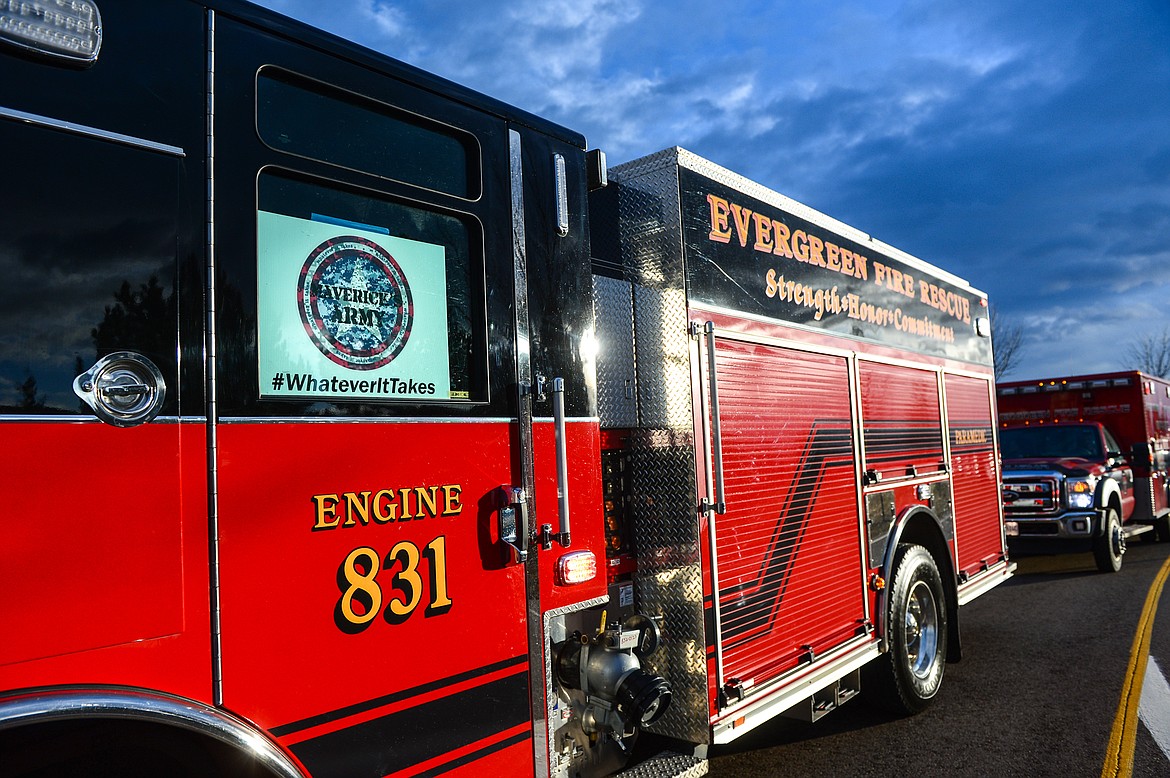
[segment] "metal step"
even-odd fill
[[[708,774],[708,760],[699,757],[667,751],[663,751],[637,764],[626,770],[616,774],[616,778],[695,778]]]
[[[853,697],[860,691],[861,681],[861,671],[859,667],[850,673],[828,685],[784,712],[783,716],[808,722],[815,722]]]

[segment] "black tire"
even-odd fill
[[[1126,540],[1122,529],[1118,511],[1111,506],[1106,512],[1104,520],[1104,531],[1093,539],[1093,553],[1098,571],[1116,573],[1121,569],[1123,556],[1126,548]]]
[[[885,709],[899,715],[915,714],[927,708],[938,694],[944,674],[948,631],[948,620],[944,586],[937,566],[931,554],[923,546],[907,544],[899,547],[885,613],[887,652],[867,666],[866,679],[875,691],[873,702]]]

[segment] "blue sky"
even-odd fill
[[[1170,4],[1165,0],[980,0],[883,0],[738,2],[618,0],[261,0],[264,5],[578,130],[615,164],[678,144],[967,279],[988,294],[1001,320],[1025,330],[1021,363],[1006,378],[1019,379],[1128,368],[1127,346],[1170,325]]]

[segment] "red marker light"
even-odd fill
[[[565,554],[558,559],[556,569],[557,582],[561,585],[574,585],[588,582],[594,579],[597,573],[597,564],[595,555],[592,551],[580,550]]]

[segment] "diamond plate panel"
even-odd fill
[[[629,282],[595,275],[593,281],[596,330],[599,347],[597,361],[599,415],[602,428],[631,428],[637,425],[637,411],[632,287]]]
[[[662,646],[647,662],[651,670],[671,680],[674,700],[665,715],[649,729],[660,734],[703,745],[709,741],[707,666],[702,574],[696,515],[694,447],[688,435],[680,439],[663,430],[638,430],[631,442],[631,514],[634,525],[638,569],[635,581],[636,609],[656,620],[662,627]]]
[[[698,778],[709,773],[707,760],[697,757],[669,752],[665,752],[616,774],[614,778]]]
[[[630,442],[631,515],[634,528],[638,568],[635,589],[637,609],[657,620],[662,627],[663,645],[648,662],[652,670],[670,679],[675,699],[663,718],[649,729],[656,733],[703,745],[710,741],[703,585],[697,515],[695,436],[692,410],[690,353],[676,148],[614,168],[610,177],[616,183],[622,265],[626,277],[632,282],[638,424]]]

